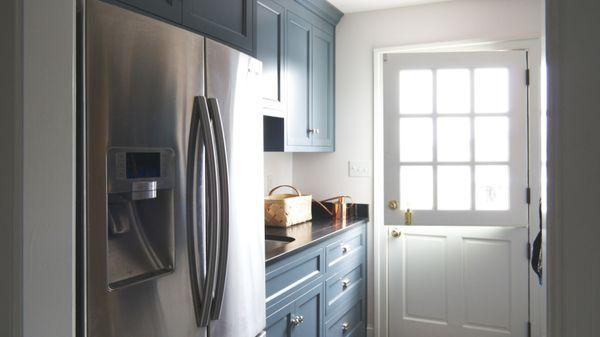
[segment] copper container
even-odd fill
[[[349,196],[339,196],[327,199],[320,202],[318,202],[334,219],[339,220],[345,221],[347,217],[348,208],[353,206],[352,198]],[[322,204],[325,203],[328,202],[332,205],[331,209]]]

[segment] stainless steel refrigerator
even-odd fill
[[[252,337],[264,335],[265,321],[264,226],[262,206],[262,124],[259,90],[260,62],[235,50],[197,34],[101,1],[86,0],[81,17],[81,88],[80,173],[81,218],[80,263],[80,331],[89,337]]]

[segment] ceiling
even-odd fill
[[[449,1],[453,0],[326,0],[335,6],[340,10],[345,13],[368,11],[389,8],[408,6],[431,3]]]

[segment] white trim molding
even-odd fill
[[[383,116],[383,71],[384,55],[388,53],[407,53],[477,51],[512,50],[528,50],[530,75],[529,100],[529,163],[530,169],[529,178],[532,191],[531,199],[532,203],[529,211],[530,221],[529,231],[531,240],[537,233],[538,228],[537,219],[537,201],[542,196],[541,183],[542,166],[541,157],[541,94],[540,78],[541,74],[541,42],[538,36],[493,41],[479,40],[456,41],[391,47],[374,48],[373,52],[374,82],[374,125],[373,154],[374,158],[373,169],[374,184],[373,188],[374,258],[374,309],[373,336],[380,337],[387,337],[391,334],[388,330],[388,284],[387,280],[388,270],[388,259],[387,230],[384,223],[384,162],[383,153],[384,149]],[[545,329],[546,316],[545,299],[545,289],[539,286],[530,268],[530,316],[533,336],[542,336]]]

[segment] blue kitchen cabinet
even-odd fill
[[[104,1],[123,5],[127,8],[161,19],[170,23],[175,24],[231,46],[248,54],[255,56],[255,30],[256,0],[104,0]]]
[[[261,82],[261,92],[263,100],[263,106],[267,114],[274,115],[282,117],[285,110],[284,91],[285,87],[284,74],[284,46],[285,24],[285,8],[273,1],[269,0],[257,0],[257,33],[256,37],[257,47],[256,57],[263,62]]]
[[[176,23],[180,23],[182,19],[182,4],[180,0],[118,0],[118,2],[123,3],[132,7],[136,9],[162,18],[169,21]]]
[[[313,337],[348,336],[361,337],[366,335],[366,220],[321,241],[296,252],[292,252],[275,261],[267,262],[266,277],[267,337]]]
[[[254,21],[256,0],[183,0],[183,25],[200,32],[210,37],[224,42],[249,54],[254,55]]]
[[[335,26],[343,14],[324,0],[258,0],[257,33],[257,58],[263,62],[263,96],[265,103],[265,115],[285,119],[284,123],[270,123],[265,126],[265,151],[303,152],[333,152],[335,147]]]

